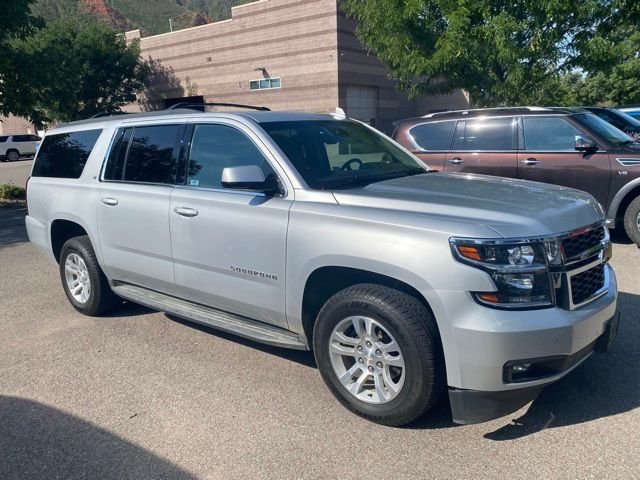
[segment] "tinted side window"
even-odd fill
[[[84,168],[86,162],[102,130],[96,129],[69,133],[49,135],[44,139],[37,155],[33,169],[32,176],[41,177],[72,178],[79,178]]]
[[[153,126],[136,127],[133,132],[123,170],[123,180],[134,182],[169,184],[173,183],[174,152],[178,135],[181,129],[180,125],[159,125]]]
[[[6,142],[9,137],[7,136],[0,136],[0,143]]]
[[[514,118],[489,118],[463,121],[459,121],[457,126],[452,150],[469,150],[496,151],[511,150],[515,149],[514,134]]]
[[[524,148],[527,150],[569,150],[574,151],[575,136],[582,133],[560,117],[524,117]]]
[[[31,135],[14,135],[13,137],[13,141],[16,142],[25,142],[34,141],[32,140],[31,139]]]
[[[444,121],[440,122],[428,123],[417,125],[410,130],[410,134],[418,146],[424,150],[448,150],[450,149],[456,121]]]
[[[266,177],[274,173],[266,159],[256,145],[242,132],[232,127],[212,124],[202,124],[194,127],[188,161],[187,185],[191,186],[213,188],[222,188],[221,182],[222,172],[225,167],[249,165],[259,165],[263,170]]]
[[[122,175],[124,166],[124,162],[127,154],[133,128],[122,128],[117,131],[112,144],[106,166],[104,172],[104,179],[109,180],[122,180]]]

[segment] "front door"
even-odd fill
[[[609,156],[605,151],[585,152],[575,150],[575,135],[586,135],[561,116],[536,116],[522,117],[523,139],[523,144],[519,153],[518,176],[522,179],[543,182],[579,189],[590,193],[603,205],[607,205],[610,186],[610,177],[611,169]]]
[[[173,293],[174,278],[169,225],[169,212],[171,193],[173,189],[177,151],[183,126],[173,124],[141,126],[119,129],[116,135],[100,186],[98,206],[98,223],[100,244],[105,267],[111,278],[167,293]]]
[[[197,123],[189,127],[187,134],[190,141],[185,185],[176,187],[171,196],[170,222],[176,285],[180,296],[195,302],[286,328],[285,307],[285,260],[287,231],[291,198],[284,196],[267,196],[258,192],[222,188],[221,175],[225,167],[245,165],[259,165],[267,175],[276,175],[260,147],[260,140],[238,123],[220,121],[216,123]]]
[[[517,174],[517,120],[513,117],[484,117],[458,121],[451,149],[447,155],[443,166],[446,171],[483,174],[516,178]]]

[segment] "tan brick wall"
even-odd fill
[[[442,109],[442,105],[463,108],[469,104],[463,95],[410,100],[396,91],[394,82],[389,80],[387,69],[376,57],[368,55],[354,34],[354,22],[339,11],[338,0],[262,0],[232,8],[232,19],[141,39],[142,58],[153,60],[161,71],[148,94],[153,101],[126,106],[125,111],[162,108],[164,98],[202,95],[206,101],[263,105],[275,110],[325,112],[332,111],[338,106],[345,108],[347,86],[352,85],[377,87],[378,104],[377,127],[389,132],[393,121]],[[262,66],[270,77],[281,77],[281,89],[249,91],[249,81],[263,78]],[[127,31],[127,39],[136,38],[139,34]]]
[[[35,134],[36,130],[32,124],[26,119],[19,117],[11,116],[5,117],[0,115],[0,134],[26,133]]]
[[[336,10],[336,0],[264,0],[232,8],[232,19],[161,35],[141,39],[142,56],[159,62],[169,77],[165,85],[179,83],[182,90],[170,89],[154,93],[164,97],[203,95],[206,101],[215,101],[264,105],[274,110],[333,111],[338,105]],[[265,67],[268,76],[282,78],[281,89],[249,91],[249,81],[263,78],[261,67]]]

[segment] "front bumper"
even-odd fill
[[[444,351],[448,384],[451,389],[451,401],[456,422],[467,423],[489,420],[516,410],[535,398],[543,387],[563,377],[591,354],[596,347],[596,341],[604,335],[616,313],[617,285],[613,269],[607,264],[608,289],[605,294],[593,301],[574,310],[566,310],[558,307],[534,310],[510,311],[492,309],[476,304],[467,292],[447,290],[434,291],[428,300],[438,321]],[[505,365],[512,363],[537,363],[543,368],[532,370],[533,375],[512,381],[505,373]],[[487,415],[472,413],[482,407],[487,411]]]
[[[486,391],[450,389],[449,396],[452,412],[453,423],[464,424],[480,423],[504,416],[517,410],[534,400],[545,386],[558,379],[558,375],[564,375],[580,364],[594,352],[605,353],[610,349],[617,334],[619,319],[619,313],[606,324],[604,333],[594,341],[576,353],[569,355],[526,360],[530,362],[538,361],[549,362],[559,367],[556,373],[548,376],[554,379],[546,383],[512,390],[494,391]]]

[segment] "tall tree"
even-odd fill
[[[583,68],[583,73],[591,74],[606,64],[613,70],[617,68],[621,48],[630,59],[638,57],[637,43],[629,42],[624,48],[612,34],[611,27],[629,21],[629,10],[638,10],[638,0],[344,0],[342,5],[346,12],[357,20],[357,34],[364,44],[386,64],[402,89],[414,94],[430,94],[445,93],[461,88],[468,90],[474,102],[481,106],[538,103],[554,103],[567,101],[566,90],[557,88],[567,80],[561,76]],[[594,57],[586,63],[586,53]],[[603,55],[596,61],[598,51]],[[633,31],[638,28],[637,19]]]
[[[16,68],[15,61],[15,57],[11,42],[16,39],[34,32],[42,23],[40,20],[32,16],[30,12],[30,7],[36,0],[2,0],[0,3],[0,113],[6,97],[12,94],[6,76],[12,69]]]
[[[11,45],[17,60],[14,68],[4,74],[6,84],[11,90],[0,106],[0,111],[30,118],[34,123],[46,123],[54,121],[66,121],[87,117],[99,112],[112,112],[127,103],[135,100],[135,94],[142,89],[148,69],[145,63],[141,62],[139,44],[127,45],[124,38],[105,25],[93,22],[67,20],[53,22],[29,36],[12,41]]]

